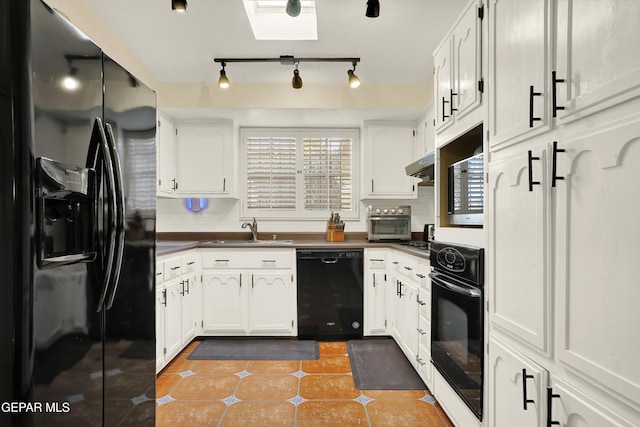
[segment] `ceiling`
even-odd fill
[[[318,19],[318,41],[255,41],[241,0],[189,0],[189,11],[185,13],[172,12],[169,0],[89,0],[159,82],[216,82],[220,66],[213,62],[214,57],[278,57],[282,55],[293,55],[297,57],[361,57],[356,73],[363,83],[425,83],[432,73],[433,63],[432,54],[464,6],[467,0],[381,0],[380,18],[365,18],[366,0],[316,0],[316,11]],[[227,74],[231,82],[289,82],[292,75],[292,67],[273,63],[234,63],[227,65]],[[346,82],[349,63],[300,63],[300,72],[305,84],[320,82]]]

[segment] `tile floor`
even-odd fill
[[[243,427],[266,426],[329,427],[343,426],[436,427],[453,425],[429,391],[412,390],[400,391],[356,390],[352,376],[345,342],[320,342],[320,360],[290,361],[258,361],[188,360],[187,356],[200,344],[195,340],[158,375],[156,387],[157,405],[156,426],[198,426]]]

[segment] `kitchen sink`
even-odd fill
[[[255,240],[257,241],[249,240],[212,240],[207,242],[211,244],[257,244],[255,245],[264,244],[273,244],[277,245],[282,244],[285,245],[294,243],[292,240]]]

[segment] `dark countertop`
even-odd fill
[[[258,243],[254,243],[250,241],[233,241],[229,242],[217,241],[160,241],[156,242],[156,255],[165,255],[195,248],[288,248],[296,249],[299,248],[319,248],[323,249],[336,248],[390,248],[425,259],[429,260],[429,251],[417,249],[413,247],[393,242],[372,242],[365,239],[361,240],[350,240],[343,242],[328,242],[321,240],[307,240],[271,241],[265,240]]]

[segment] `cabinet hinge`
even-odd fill
[[[384,276],[384,280],[386,283],[387,279],[387,276],[385,272]]]
[[[291,281],[293,284],[294,281],[293,274],[291,274]]]
[[[204,326],[204,322],[205,321],[201,320],[201,325],[202,329]]]
[[[416,131],[414,130],[412,131],[414,138],[416,135]]]
[[[294,325],[294,322],[292,318],[291,322],[291,326],[293,329]]]
[[[201,275],[201,283],[203,283],[204,282],[202,273]]]
[[[161,179],[158,180],[158,185],[161,186]]]
[[[387,327],[387,322],[386,318],[384,322],[385,328]]]
[[[161,126],[161,122],[159,119],[157,122],[157,126],[160,127]]]
[[[478,18],[481,20],[485,19],[484,18],[484,4],[478,8]]]
[[[175,134],[178,135],[178,130],[176,127],[175,132]]]
[[[484,78],[481,78],[478,82],[478,90],[480,93],[484,93]]]
[[[435,127],[436,122],[435,117],[433,120],[433,124]]]
[[[490,173],[486,172],[485,175],[485,183],[489,184],[487,183],[489,183],[489,179],[488,174]]]
[[[166,347],[164,347],[163,350],[163,354],[166,355],[167,351]]]

